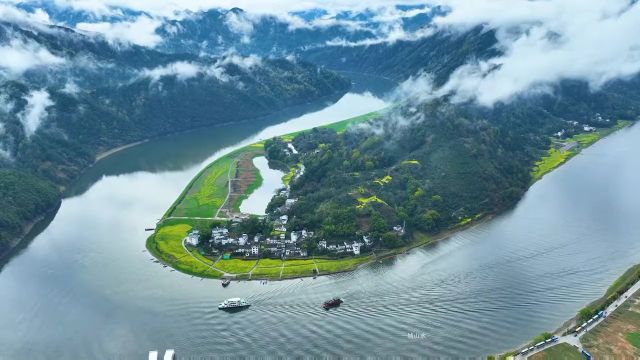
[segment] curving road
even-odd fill
[[[537,353],[545,350],[559,343],[565,343],[577,347],[579,351],[582,351],[583,347],[580,341],[580,337],[593,329],[603,321],[605,321],[609,314],[613,313],[617,308],[630,298],[634,293],[640,289],[640,281],[638,281],[619,298],[607,307],[604,311],[604,316],[598,319],[584,329],[576,336],[575,332],[567,335],[561,336],[561,334],[553,334],[559,337],[557,342],[551,343],[536,349],[531,352],[524,355],[517,354],[513,359],[519,360],[526,359]]]

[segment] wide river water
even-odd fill
[[[480,356],[513,348],[543,331],[555,329],[587,303],[600,296],[609,284],[628,267],[640,261],[640,228],[637,224],[640,211],[640,125],[619,132],[591,147],[534,185],[513,211],[433,245],[384,262],[367,265],[351,273],[262,284],[258,282],[239,282],[222,289],[219,281],[203,280],[169,270],[151,261],[145,249],[145,227],[153,224],[201,167],[228,150],[263,138],[384,108],[386,103],[372,95],[351,93],[327,108],[262,130],[251,124],[224,126],[155,140],[117,153],[92,167],[73,190],[49,225],[0,269],[0,359],[143,359],[149,350],[175,348],[180,357],[202,355],[395,355]],[[248,298],[254,304],[249,310],[231,314],[216,310],[216,303],[235,295]],[[319,305],[334,295],[346,299],[342,307],[326,312]]]

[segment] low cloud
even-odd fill
[[[162,21],[146,16],[139,16],[135,21],[125,21],[109,23],[110,22],[84,23],[77,23],[76,29],[103,35],[110,43],[132,44],[149,47],[153,47],[162,42],[162,37],[156,33],[156,29],[162,25]]]
[[[45,90],[32,90],[24,98],[27,102],[27,104],[23,111],[18,114],[18,117],[23,126],[27,138],[29,138],[38,130],[48,114],[47,108],[48,108],[54,104],[50,97],[49,93]]]
[[[250,37],[254,30],[254,21],[247,13],[243,12],[228,12],[225,17],[225,23],[229,28],[233,32],[242,35],[242,43],[250,43]]]
[[[7,76],[17,76],[32,68],[51,66],[58,66],[66,63],[64,59],[53,54],[43,47],[34,42],[17,39],[13,39],[8,44],[0,46],[0,71]]]
[[[142,77],[146,77],[150,78],[152,82],[158,81],[163,77],[170,76],[174,76],[180,80],[185,80],[194,77],[199,74],[202,70],[201,66],[197,64],[189,62],[181,62],[183,61],[169,64],[151,69],[144,69],[141,74]]]
[[[35,24],[50,24],[51,22],[49,16],[47,12],[41,9],[35,9],[32,13],[8,4],[4,4],[0,3],[0,18],[4,21],[34,25]]]
[[[145,69],[140,73],[140,77],[150,78],[152,82],[156,82],[165,77],[174,77],[182,81],[199,76],[213,77],[222,82],[229,82],[231,78],[226,71],[226,66],[233,64],[245,71],[250,71],[254,68],[261,65],[262,61],[260,57],[254,55],[246,56],[242,56],[234,52],[230,52],[221,57],[213,65],[208,65],[191,62],[182,61],[169,64],[151,69]]]
[[[438,27],[463,30],[472,26],[483,25],[496,31],[502,55],[488,60],[471,62],[456,70],[445,85],[438,90],[438,94],[451,94],[454,101],[475,101],[483,105],[490,106],[497,102],[508,102],[514,97],[532,91],[544,91],[557,82],[568,79],[586,81],[594,92],[611,80],[628,78],[640,72],[640,38],[636,35],[640,29],[640,4],[629,0],[593,0],[586,6],[583,1],[573,0],[528,1],[522,0],[487,0],[470,3],[457,0],[447,1],[452,12],[434,21]]]

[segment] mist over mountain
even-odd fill
[[[93,2],[62,0],[54,2],[31,1],[0,4],[0,165],[6,175],[3,191],[30,193],[23,200],[6,196],[0,206],[9,209],[0,220],[0,243],[8,244],[26,225],[59,199],[59,191],[72,182],[102,151],[138,140],[214,124],[253,119],[299,104],[346,92],[350,86],[349,71],[392,79],[401,84],[393,97],[399,111],[372,125],[370,129],[396,129],[401,143],[417,145],[411,149],[398,148],[397,159],[375,163],[369,175],[376,176],[397,166],[412,151],[437,168],[434,159],[476,159],[481,166],[468,168],[489,175],[486,187],[464,197],[448,196],[454,203],[441,206],[450,216],[447,225],[458,220],[457,210],[472,202],[485,206],[467,211],[465,215],[509,206],[527,188],[526,178],[534,160],[549,144],[549,136],[576,123],[606,127],[598,118],[635,120],[639,106],[637,86],[640,60],[638,39],[632,35],[640,22],[640,6],[632,1],[595,1],[588,7],[577,1],[505,1],[481,1],[471,7],[466,1],[446,0],[400,4],[381,0],[371,4],[322,2],[315,3],[279,2],[273,10],[260,4],[192,0],[180,5],[166,1],[150,2],[103,0]],[[410,182],[424,190],[433,184],[454,184],[471,189],[473,176],[448,168],[448,176],[436,179],[433,173],[414,173]],[[364,145],[357,136],[340,146],[343,155]],[[486,199],[500,189],[511,196]],[[402,208],[407,205],[399,194],[390,194]],[[419,207],[409,212],[416,216],[429,209]],[[462,141],[470,146],[457,149],[453,144]],[[503,159],[507,166],[498,165],[491,159]],[[442,185],[441,193],[457,191]],[[339,201],[331,194],[321,201]],[[598,38],[601,48],[593,47],[593,39]],[[428,141],[427,129],[437,134]],[[31,183],[18,181],[27,176]],[[420,220],[407,216],[416,225]]]

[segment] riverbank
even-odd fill
[[[406,253],[415,248],[435,243],[450,237],[456,233],[491,219],[493,215],[478,216],[474,219],[466,219],[453,228],[431,236],[418,232],[412,234],[413,240],[406,245],[393,249],[387,249],[356,257],[334,258],[322,258],[321,264],[293,269],[289,262],[299,263],[300,259],[285,260],[280,267],[266,267],[255,263],[255,259],[248,260],[232,259],[236,261],[247,261],[246,266],[230,267],[225,265],[225,260],[207,257],[193,249],[189,250],[182,241],[192,229],[209,229],[215,222],[225,221],[237,215],[231,211],[239,206],[238,201],[228,201],[232,190],[232,182],[236,181],[239,159],[249,160],[264,154],[264,141],[260,141],[232,151],[209,164],[195,176],[165,213],[156,226],[155,232],[147,238],[146,246],[149,251],[164,264],[187,274],[209,278],[230,277],[241,279],[264,279],[275,280],[326,275],[353,270],[362,265]],[[380,115],[379,111],[320,126],[342,132],[349,126],[367,121]],[[233,194],[240,199],[248,197],[256,187],[248,186],[243,188],[244,192]],[[286,141],[290,141],[300,131],[278,136]],[[253,169],[244,169],[244,171],[253,171]],[[228,209],[229,204],[236,204]]]
[[[260,141],[235,150],[219,158],[208,165],[195,176],[167,211],[156,227],[156,232],[147,239],[147,247],[152,254],[166,265],[191,275],[206,277],[233,277],[245,279],[280,279],[330,274],[353,270],[359,266],[410,251],[412,249],[443,240],[482,221],[492,218],[496,214],[489,214],[463,220],[457,226],[432,236],[417,232],[410,243],[399,248],[370,253],[370,258],[353,262],[342,259],[333,259],[334,266],[323,267],[324,271],[317,267],[286,276],[289,272],[280,271],[276,277],[277,269],[263,269],[256,265],[248,272],[229,272],[220,262],[220,267],[216,266],[221,259],[206,258],[202,254],[194,255],[195,251],[189,251],[182,241],[193,228],[206,229],[211,227],[215,221],[223,221],[239,215],[232,211],[239,206],[238,201],[228,202],[232,191],[232,181],[237,179],[230,174],[237,172],[236,166],[241,158],[250,159],[264,154],[264,141]],[[534,166],[531,173],[532,184],[548,173],[599,140],[616,131],[629,126],[633,122],[620,120],[615,126],[576,135],[563,142],[553,141],[547,156],[542,157]],[[379,116],[379,112],[374,112],[322,126],[342,133],[349,126],[366,121]],[[247,198],[256,187],[252,186],[245,186],[240,193],[233,195],[240,199]],[[290,141],[303,130],[278,136],[285,141]],[[229,202],[238,205],[222,211]],[[285,259],[282,268],[287,268]],[[349,257],[348,259],[358,259],[358,257]],[[557,154],[561,154],[560,161]],[[259,270],[254,273],[254,268]]]
[[[560,340],[560,344],[545,348],[541,351],[530,352],[525,356],[519,355],[521,350],[532,346],[540,341],[539,337],[551,338],[552,333],[547,333],[542,334],[531,342],[520,346],[516,349],[499,355],[499,358],[515,357],[515,359],[522,359],[530,357],[534,359],[546,359],[558,352],[553,349],[568,342],[575,347],[562,351],[580,355],[580,351],[574,346],[583,347],[590,352],[594,350],[605,351],[610,356],[618,353],[609,353],[612,349],[609,342],[600,341],[602,337],[608,337],[612,335],[602,331],[597,332],[603,322],[610,318],[616,319],[625,318],[625,316],[620,316],[620,312],[629,311],[630,306],[637,305],[635,299],[632,305],[623,306],[640,285],[640,263],[628,269],[609,286],[602,297],[598,298],[582,309],[572,318],[568,320],[553,332]],[[580,325],[597,316],[601,312],[606,315],[582,330],[579,336],[574,336],[574,330]],[[640,318],[636,319],[632,316],[636,331],[640,330]],[[609,326],[617,330],[614,331],[620,332],[624,330],[619,326]],[[597,349],[597,347],[606,344],[605,349]],[[624,346],[625,342],[617,342],[619,346]],[[640,350],[640,342],[638,342],[636,347]],[[637,293],[634,298],[639,298]],[[624,338],[624,334],[618,338]],[[627,350],[633,348],[628,346]]]
[[[535,163],[534,167],[531,173],[532,182],[536,182],[547,174],[568,161],[573,157],[579,154],[583,149],[587,148],[603,138],[617,131],[632,125],[633,121],[623,120],[618,120],[616,124],[609,128],[600,128],[591,132],[581,133],[561,141],[557,139],[552,139],[552,143],[545,156]]]

